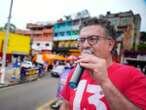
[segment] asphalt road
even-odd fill
[[[47,101],[52,99],[55,98],[56,94],[57,85],[58,79],[47,76],[41,79],[39,79],[35,81],[18,85],[9,87],[3,88],[0,89],[0,110],[36,110],[36,108],[47,102]]]

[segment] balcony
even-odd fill
[[[53,33],[53,29],[43,29],[43,33]]]
[[[80,25],[76,25],[71,28],[74,30],[79,30]]]
[[[53,41],[53,38],[51,37],[40,36],[38,37],[33,37],[32,40],[35,41]]]
[[[58,41],[67,40],[76,40],[80,37],[77,35],[65,35],[63,36],[56,36],[54,37],[54,41]]]
[[[35,30],[34,32],[33,30],[31,34],[35,35],[39,35],[43,34],[43,31],[39,30]]]

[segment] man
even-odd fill
[[[73,89],[69,87],[69,82],[73,73],[74,69],[71,72],[68,77],[67,82],[62,93],[63,99],[64,97],[64,102],[61,107],[60,109],[63,110],[146,110],[146,78],[143,73],[142,73],[135,68],[130,66],[124,65],[117,63],[113,62],[112,57],[112,51],[114,47],[115,43],[115,32],[113,28],[108,21],[95,18],[91,18],[86,20],[82,23],[80,33],[79,44],[81,52],[81,55],[76,63],[80,63],[81,66],[85,68],[85,69],[81,76],[80,81],[76,89]],[[87,54],[82,52],[85,50],[89,50],[92,51],[92,54]]]

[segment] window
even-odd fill
[[[58,33],[54,33],[54,36],[57,37],[58,35]]]
[[[47,46],[49,46],[49,43],[44,44]]]
[[[38,46],[40,46],[40,43],[35,44]]]

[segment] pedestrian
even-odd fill
[[[84,70],[81,76],[78,86],[74,89],[70,88],[69,83],[70,80],[75,69],[74,69],[70,72],[65,86],[62,92],[62,96],[64,101],[62,105],[61,106],[60,110],[146,110],[146,78],[143,73],[134,67],[114,62],[112,59],[112,51],[114,48],[116,40],[115,37],[115,31],[114,29],[108,21],[102,19],[94,18],[90,18],[85,20],[84,20],[81,25],[80,30],[79,47],[81,52],[81,54],[78,61],[77,59],[77,61]],[[90,50],[91,52],[90,54],[84,53],[83,54],[84,50]]]
[[[19,80],[20,72],[20,63],[18,59],[16,59],[16,60],[13,64],[12,62],[13,72],[11,74],[11,79],[17,80],[18,78]]]
[[[27,70],[26,72],[27,69],[25,67],[21,66],[20,73],[20,82],[24,82],[26,79],[26,74]]]

